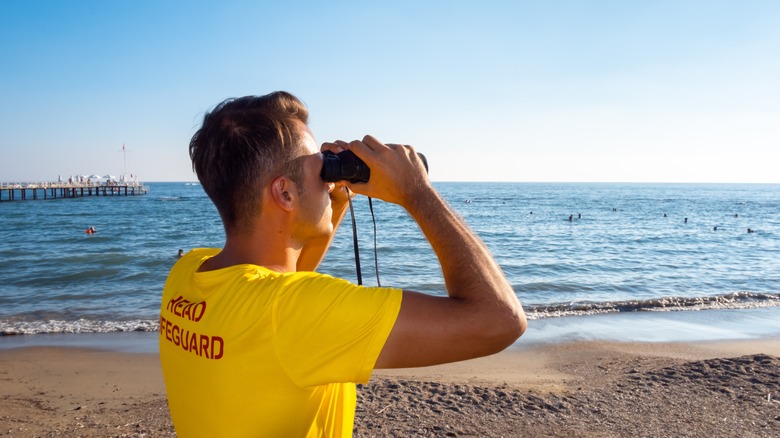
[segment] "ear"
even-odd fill
[[[273,180],[270,187],[271,197],[276,205],[284,211],[291,212],[294,208],[295,197],[297,194],[297,190],[293,182],[284,176],[280,176]]]

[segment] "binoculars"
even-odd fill
[[[364,162],[350,151],[343,151],[337,154],[326,150],[323,154],[323,165],[320,176],[326,182],[337,182],[342,180],[346,180],[352,183],[363,183],[368,182],[370,175],[370,169]],[[423,154],[417,153],[422,161],[427,173],[428,169],[427,160]]]

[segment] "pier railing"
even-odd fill
[[[140,182],[135,181],[125,182],[106,181],[101,183],[88,181],[83,182],[32,182],[0,183],[0,202],[4,201],[25,200],[29,199],[70,198],[89,196],[132,196],[143,195],[149,193],[149,187]]]

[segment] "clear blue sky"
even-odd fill
[[[318,141],[351,140],[369,133],[384,141],[412,144],[429,158],[433,181],[780,182],[780,1],[394,1],[390,2],[300,1],[64,1],[2,0],[0,8],[0,181],[35,181],[80,174],[121,174],[124,170],[122,144],[127,145],[127,171],[146,181],[195,181],[186,151],[204,113],[226,97],[286,90],[298,95],[310,108],[312,129]]]

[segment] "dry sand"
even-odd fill
[[[780,339],[767,340],[691,344],[588,342],[526,346],[483,359],[423,369],[377,371],[370,384],[359,388],[355,436],[463,436],[486,437],[513,436],[556,437],[780,437]],[[0,351],[0,436],[27,437],[71,436],[175,436],[166,405],[163,380],[156,355],[108,352],[90,349],[35,347]]]

